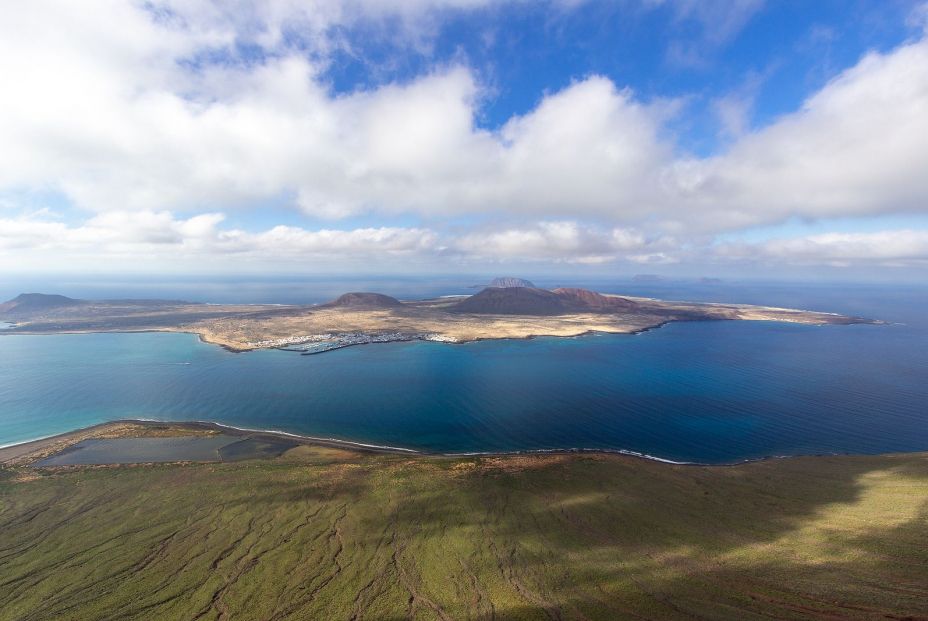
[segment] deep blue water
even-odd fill
[[[774,455],[832,453],[871,453],[928,449],[928,291],[873,287],[673,287],[655,291],[637,291],[668,297],[777,304],[865,315],[903,324],[811,327],[763,322],[676,323],[639,335],[603,335],[566,339],[545,338],[526,341],[487,341],[467,344],[399,343],[353,347],[310,357],[275,350],[233,354],[183,334],[0,335],[0,446],[118,418],[194,419],[443,452],[496,451],[585,447],[631,450],[673,460],[723,462]]]

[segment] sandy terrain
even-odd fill
[[[616,333],[636,333],[671,321],[744,320],[784,321],[811,324],[873,323],[867,320],[827,313],[746,305],[671,302],[642,298],[606,296],[633,302],[633,308],[602,312],[569,312],[553,315],[528,315],[456,312],[453,307],[457,300],[445,298],[402,302],[386,308],[349,307],[328,305],[311,306],[170,304],[164,303],[122,305],[107,303],[97,303],[59,309],[16,318],[16,325],[5,333],[24,334],[125,331],[167,331],[196,333],[205,341],[237,351],[294,345],[324,337],[350,335],[359,343],[369,336],[385,340],[425,339],[448,342],[463,342],[486,339],[550,336],[569,337],[591,332]]]
[[[616,313],[580,313],[549,316],[523,315],[463,314],[447,311],[448,302],[431,300],[404,303],[399,309],[295,308],[287,313],[262,314],[258,313],[202,320],[170,329],[196,332],[204,341],[221,345],[234,350],[244,350],[285,345],[313,335],[345,333],[375,334],[388,332],[427,335],[434,340],[465,342],[482,339],[525,338],[540,336],[575,336],[591,332],[616,333],[634,333],[659,326],[670,321],[693,320],[750,320],[783,321],[809,324],[854,323],[862,320],[827,313],[744,305],[724,305],[666,302],[631,297],[642,306],[639,311]]]

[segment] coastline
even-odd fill
[[[238,427],[210,421],[179,421],[144,419],[118,419],[48,436],[0,446],[0,467],[44,450],[58,447],[53,453],[84,440],[123,426],[134,426],[146,428],[161,428],[166,426],[192,432],[217,432],[251,438],[275,438],[296,441],[300,444],[375,454],[430,458],[487,458],[571,455],[604,455],[629,458],[675,466],[708,467],[733,467],[745,464],[775,460],[847,456],[862,456],[870,454],[832,453],[786,455],[773,455],[718,463],[710,462],[678,461],[628,449],[591,448],[533,449],[506,451],[477,451],[455,452],[426,451],[409,448],[306,435],[271,429],[259,429]],[[883,455],[896,455],[904,453],[891,452]],[[909,454],[917,454],[922,451],[914,451]]]
[[[44,436],[27,440],[0,445],[0,464],[10,460],[53,445],[58,442],[69,441],[81,435],[103,430],[120,421],[111,421],[96,424],[61,433]]]
[[[408,583],[452,618],[530,618],[575,616],[577,600],[591,619],[642,618],[803,618],[830,619],[923,618],[928,600],[928,549],[924,525],[924,500],[928,495],[928,453],[772,460],[729,467],[684,467],[619,455],[536,455],[501,457],[411,458],[298,445],[291,451],[261,459],[130,463],[123,465],[66,463],[0,469],[0,490],[8,542],[3,573],[19,599],[4,599],[4,612],[32,618],[97,618],[104,607],[128,618],[195,617],[210,601],[219,601],[230,619],[351,617],[359,612],[356,593],[371,593],[360,613],[365,617],[407,619],[410,592],[383,599],[385,590]],[[536,609],[526,608],[520,587],[546,593]],[[334,585],[317,599],[311,589],[328,581]],[[576,600],[577,593],[593,593],[592,599]],[[483,590],[496,583],[507,591]],[[257,597],[277,607],[259,607]],[[434,608],[419,609],[431,619]],[[565,608],[544,607],[554,600]]]
[[[128,425],[146,428],[157,428],[168,426],[181,430],[208,432],[220,432],[232,435],[255,438],[267,437],[291,439],[304,444],[352,450],[359,452],[390,454],[422,455],[427,454],[412,449],[356,442],[352,441],[295,434],[283,431],[244,428],[208,421],[177,421],[146,419],[118,419],[43,437],[7,444],[0,446],[0,465],[58,445],[64,448],[70,445],[117,428]]]
[[[217,306],[216,314],[195,313],[185,307],[167,315],[149,309],[149,313],[128,313],[118,306],[99,316],[76,311],[62,316],[39,316],[10,326],[0,334],[21,335],[167,332],[195,334],[200,341],[235,353],[265,349],[297,350],[301,355],[312,355],[359,345],[383,342],[430,341],[458,344],[484,340],[517,340],[547,337],[575,337],[590,333],[613,334],[636,334],[660,328],[670,322],[733,321],[765,321],[812,325],[882,324],[882,321],[834,313],[775,306],[706,302],[661,301],[657,299],[625,296],[633,308],[605,312],[598,307],[539,313],[480,310],[472,312],[447,310],[447,299],[437,298],[397,303],[393,306],[352,307],[329,304],[293,308],[282,314],[265,306],[249,308],[244,312],[241,306]],[[605,300],[615,296],[586,292]]]
[[[516,336],[511,335],[489,336],[477,336],[469,338],[449,339],[426,338],[418,336],[411,336],[405,335],[399,338],[342,344],[318,351],[304,351],[286,346],[240,348],[209,340],[200,332],[175,330],[155,330],[151,332],[169,332],[195,334],[203,344],[216,345],[232,353],[245,353],[265,349],[283,351],[305,355],[319,355],[346,348],[387,343],[406,342],[423,342],[454,346],[489,341],[526,341],[549,338],[554,339],[571,339],[592,335],[631,336],[656,330],[676,320],[667,320],[643,327],[618,331],[613,331],[597,329],[585,329],[572,333],[559,334],[541,333]],[[376,337],[380,335],[371,334],[367,336]]]
[[[351,347],[400,342],[423,342],[454,346],[487,341],[527,341],[550,338],[555,339],[572,339],[594,335],[611,336],[634,336],[658,330],[671,323],[703,322],[715,322],[728,321],[723,319],[681,320],[669,319],[651,325],[619,331],[596,329],[579,330],[575,333],[556,334],[542,333],[519,336],[506,335],[487,337],[476,337],[454,340],[449,339],[427,338],[416,336],[344,344],[317,351],[303,351],[288,345],[255,347],[239,347],[210,339],[202,332],[194,330],[167,328],[160,329],[118,330],[94,330],[42,332],[17,331],[4,333],[0,331],[0,336],[46,336],[96,334],[141,334],[152,333],[175,334],[188,334],[196,337],[200,343],[218,347],[230,353],[238,354],[266,350],[284,351],[301,355],[319,355]],[[376,337],[380,335],[372,334],[367,336]],[[783,323],[800,323],[785,321]]]

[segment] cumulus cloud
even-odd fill
[[[442,251],[437,235],[426,228],[372,227],[344,230],[332,229],[310,230],[288,226],[276,226],[258,233],[220,227],[225,216],[215,213],[179,219],[169,212],[123,211],[102,213],[81,224],[71,225],[46,217],[0,218],[0,265],[25,269],[42,265],[50,256],[55,263],[71,266],[90,264],[117,270],[163,266],[196,264],[201,269],[221,267],[216,262],[230,262],[225,267],[247,264],[312,267],[312,262],[344,263],[354,261],[377,261],[408,257],[416,258]]]
[[[877,265],[893,267],[920,266],[928,265],[928,231],[909,230],[905,229],[863,233],[830,233],[787,239],[775,239],[753,244],[741,243],[722,244],[714,250],[715,256],[723,260],[744,260],[797,265],[828,265],[838,267],[846,267],[858,265]]]
[[[103,267],[114,271],[197,266],[198,270],[224,270],[266,266],[288,270],[337,267],[441,264],[462,267],[477,265],[559,263],[567,265],[692,263],[705,265],[724,264],[808,265],[843,267],[870,265],[893,267],[928,267],[928,232],[908,229],[863,233],[830,233],[755,242],[731,242],[712,244],[710,238],[686,242],[678,238],[648,235],[633,228],[595,226],[567,220],[546,220],[518,226],[481,229],[462,233],[444,232],[424,227],[367,227],[348,229],[311,229],[280,225],[254,232],[223,226],[224,214],[209,213],[183,218],[166,211],[115,211],[98,214],[79,224],[68,224],[47,213],[0,219],[0,269],[30,270],[51,266],[74,268]]]
[[[791,215],[816,218],[924,211],[928,197],[928,177],[921,172],[928,149],[928,63],[928,40],[922,39],[887,54],[871,53],[806,101],[800,110],[765,128],[743,137],[724,155],[704,160],[684,160],[676,163],[672,176],[680,198],[696,208],[716,227],[733,227],[786,220]]]
[[[673,258],[666,253],[674,248],[674,241],[665,238],[649,239],[638,231],[620,228],[606,229],[582,225],[572,221],[543,221],[534,226],[472,233],[461,237],[454,244],[455,248],[473,259],[496,261],[554,261],[592,264],[613,261],[620,259],[636,263],[673,262]]]
[[[650,239],[635,230],[586,226],[570,221],[542,221],[535,225],[454,235],[420,227],[376,227],[310,230],[299,227],[278,225],[256,233],[222,226],[224,215],[215,212],[181,219],[168,212],[124,211],[102,213],[78,225],[69,225],[42,213],[26,217],[0,219],[0,265],[18,263],[21,267],[49,256],[66,263],[90,261],[98,265],[129,261],[121,267],[146,267],[146,263],[183,263],[211,261],[253,262],[288,267],[310,266],[315,262],[331,265],[349,262],[433,261],[439,257],[462,264],[508,261],[527,262],[599,263],[617,261],[641,263],[672,261],[673,239]]]
[[[720,112],[729,122],[732,139],[726,150],[708,158],[684,154],[667,127],[675,102],[648,102],[602,76],[588,76],[543,97],[535,108],[489,131],[474,122],[488,94],[467,65],[440,66],[410,81],[334,95],[324,77],[326,53],[338,26],[359,19],[397,18],[410,21],[444,10],[465,10],[487,4],[490,0],[451,0],[234,3],[234,10],[210,1],[144,3],[98,0],[77,4],[37,0],[0,9],[0,78],[0,190],[56,191],[93,216],[77,227],[45,220],[6,218],[0,235],[6,247],[76,246],[93,237],[109,248],[141,248],[151,254],[166,246],[231,253],[251,252],[263,242],[278,254],[381,252],[598,262],[612,260],[674,261],[685,247],[720,232],[799,219],[923,212],[928,204],[928,114],[928,34],[885,53],[871,53],[813,95],[797,110],[756,131],[744,122],[745,98],[720,103]],[[283,200],[310,216],[334,221],[323,231],[277,226],[260,233],[223,229],[220,212]],[[497,223],[496,230],[472,229],[454,236],[425,227],[337,230],[337,219],[362,214],[411,214],[427,224],[458,216]],[[761,4],[745,0],[725,32],[736,32]],[[702,19],[700,3],[681,2],[681,15]],[[258,46],[262,53],[246,58],[239,52],[242,42]],[[291,46],[294,37],[311,44]]]

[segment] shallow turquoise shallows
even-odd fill
[[[678,323],[638,335],[597,335],[568,339],[547,338],[524,341],[488,341],[459,345],[418,342],[360,346],[310,357],[276,350],[233,354],[184,334],[104,334],[36,336],[0,335],[0,446],[120,418],[209,420],[241,427],[269,429],[440,452],[471,452],[574,448],[622,449],[678,461],[727,462],[773,455],[928,450],[928,340],[921,300],[901,295],[868,299],[844,307],[895,321],[905,320],[906,325],[817,327],[757,322]],[[809,303],[826,310],[843,308]]]

